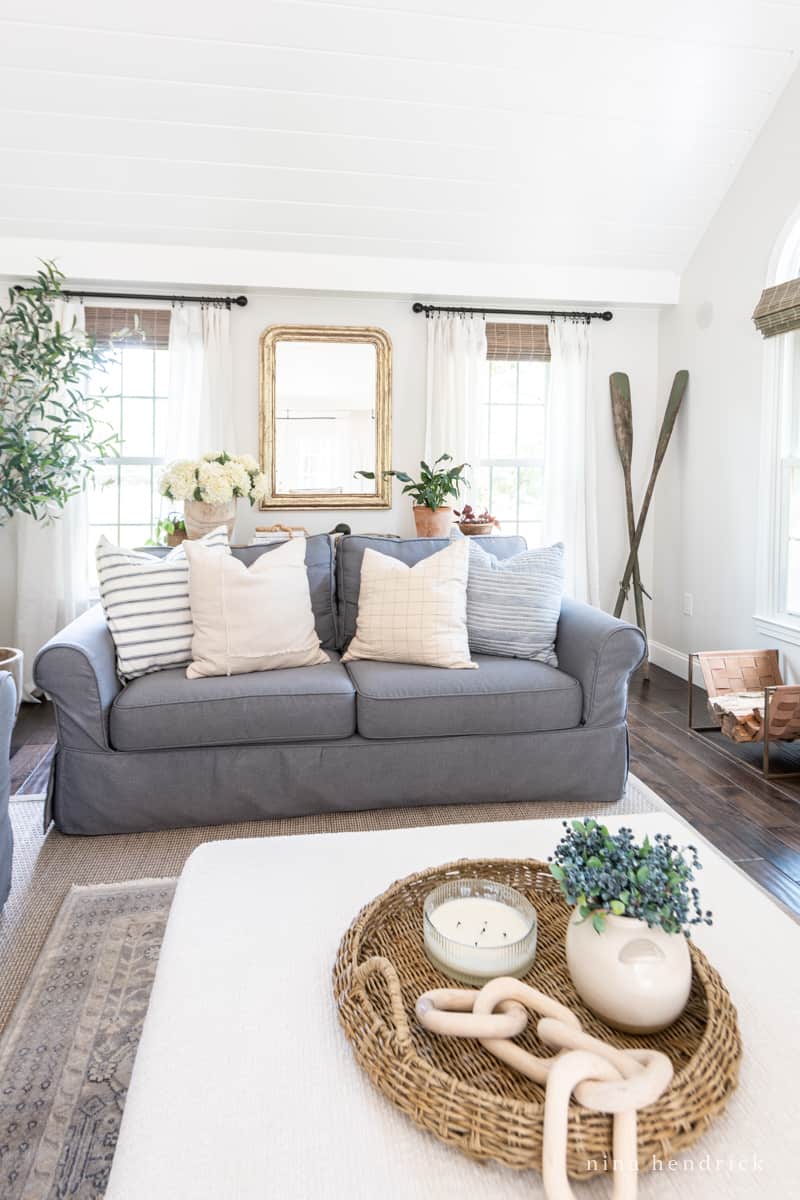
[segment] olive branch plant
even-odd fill
[[[117,452],[118,440],[101,419],[107,396],[88,394],[89,374],[108,368],[107,350],[99,348],[94,339],[76,326],[64,327],[54,318],[54,303],[61,297],[64,275],[53,262],[43,261],[30,284],[9,290],[8,304],[0,309],[0,525],[19,511],[45,523],[58,515],[71,497],[83,491],[99,460]]]

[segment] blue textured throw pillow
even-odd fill
[[[497,559],[472,541],[470,548],[470,561],[467,594],[467,621],[470,650],[476,653],[533,660],[556,666],[558,662],[554,646],[564,584],[564,548],[562,543],[526,551],[506,559]]]

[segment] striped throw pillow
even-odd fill
[[[190,661],[193,629],[189,599],[189,562],[182,546],[176,547],[164,558],[115,546],[104,535],[97,544],[96,557],[100,596],[110,633],[116,646],[118,675],[124,682],[157,670],[187,665]],[[204,545],[229,547],[226,527],[222,526],[201,538]]]
[[[467,600],[467,621],[470,649],[475,653],[540,661],[553,666],[558,666],[555,642],[564,584],[564,548],[561,542],[549,547],[528,550],[507,559],[497,559],[471,540]]]

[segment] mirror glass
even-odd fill
[[[389,341],[383,331],[367,329],[314,329],[294,327],[273,327],[262,337],[262,456],[264,469],[273,486],[265,507],[387,507],[387,489],[379,474],[384,470],[389,436]],[[357,470],[374,471],[376,481],[354,477]]]

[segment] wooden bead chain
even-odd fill
[[[569,1105],[572,1094],[584,1108],[613,1115],[613,1200],[636,1200],[638,1173],[637,1146],[637,1111],[655,1102],[669,1086],[674,1072],[670,1058],[658,1051],[643,1049],[620,1049],[584,1032],[576,1015],[565,1006],[515,978],[497,978],[478,991],[462,989],[435,989],[420,996],[415,1007],[418,1021],[431,1032],[445,1036],[477,1039],[490,1053],[545,1088],[542,1173],[546,1200],[576,1200],[566,1170]],[[536,1057],[511,1040],[526,1028],[529,1012],[538,1014],[537,1034],[541,1042],[557,1051],[552,1057]]]

